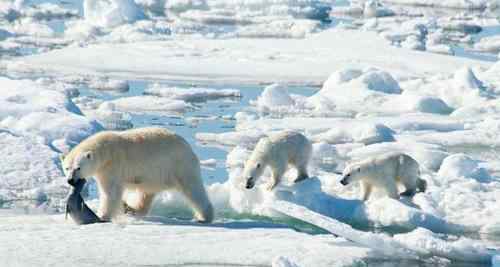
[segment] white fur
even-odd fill
[[[290,131],[284,131],[260,139],[250,157],[247,161],[243,173],[243,177],[247,183],[247,188],[251,188],[255,182],[262,174],[267,166],[272,170],[272,182],[267,186],[268,190],[272,190],[280,181],[287,169],[288,165],[292,165],[297,169],[298,175],[294,182],[298,182],[308,177],[307,166],[311,156],[312,146],[308,139],[303,135],[299,133]],[[248,187],[250,179],[251,181],[252,186]]]
[[[156,193],[170,189],[174,189],[182,193],[187,199],[194,211],[196,219],[205,222],[210,222],[213,218],[213,209],[202,182],[199,161],[188,143],[181,137],[165,129],[159,128],[142,128],[119,132],[109,131],[101,132],[88,138],[75,147],[63,160],[63,167],[68,178],[86,178],[95,177],[97,182],[100,194],[99,216],[104,220],[109,220],[122,213],[125,206],[141,216],[147,214]],[[136,190],[139,197],[136,203],[123,203],[125,190]]]
[[[373,157],[356,163],[351,164],[345,168],[341,182],[345,185],[355,182],[360,181],[363,188],[363,201],[368,199],[374,187],[384,190],[388,196],[395,199],[399,199],[397,184],[398,182],[404,185],[407,190],[400,195],[411,196],[416,193],[417,188],[421,191],[425,191],[426,182],[419,178],[419,164],[412,158],[406,154],[398,153],[388,153],[377,157]]]

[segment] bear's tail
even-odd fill
[[[417,180],[417,187],[420,193],[421,192],[425,192],[427,188],[427,184],[426,180],[419,178]]]

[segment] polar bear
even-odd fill
[[[303,135],[299,133],[291,131],[283,131],[260,139],[246,163],[243,172],[243,176],[246,181],[246,188],[249,189],[253,188],[257,180],[263,173],[265,168],[269,166],[272,172],[272,180],[267,187],[270,192],[279,183],[284,173],[286,172],[288,165],[292,165],[297,169],[298,175],[294,182],[300,182],[308,177],[307,166],[311,156],[312,146],[309,140]]]
[[[183,194],[194,211],[195,218],[201,222],[211,222],[213,218],[213,209],[201,179],[200,165],[199,160],[187,142],[180,136],[165,129],[152,127],[134,129],[120,132],[114,131],[104,131],[87,138],[71,150],[63,159],[62,165],[69,184],[74,184],[80,179],[95,177],[99,190],[99,215],[102,220],[109,221],[124,212],[124,208],[128,208],[138,215],[147,215],[156,193],[170,189],[176,190]],[[138,196],[135,203],[129,203],[126,198],[126,191],[136,191]]]
[[[341,185],[347,185],[357,181],[361,182],[363,190],[363,200],[366,201],[369,197],[372,191],[373,187],[381,188],[386,192],[388,196],[395,199],[399,199],[397,184],[398,182],[404,185],[406,189],[400,196],[413,196],[417,189],[421,192],[425,192],[427,184],[425,180],[419,178],[420,172],[418,162],[406,154],[400,153],[387,153],[380,156],[371,158],[355,163],[348,165],[342,173]]]

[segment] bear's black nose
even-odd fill
[[[249,178],[248,180],[247,178],[246,187],[245,185],[246,189],[252,189],[254,186],[255,185],[254,180],[253,178]]]
[[[342,179],[340,182],[341,184],[345,186],[346,185],[349,183],[345,180],[347,179]]]

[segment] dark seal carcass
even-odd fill
[[[99,223],[103,222],[85,203],[80,193],[81,193],[86,181],[85,179],[78,179],[75,184],[70,185],[73,187],[71,192],[68,198],[66,208],[66,216],[69,214],[76,223],[80,225],[85,224]]]

